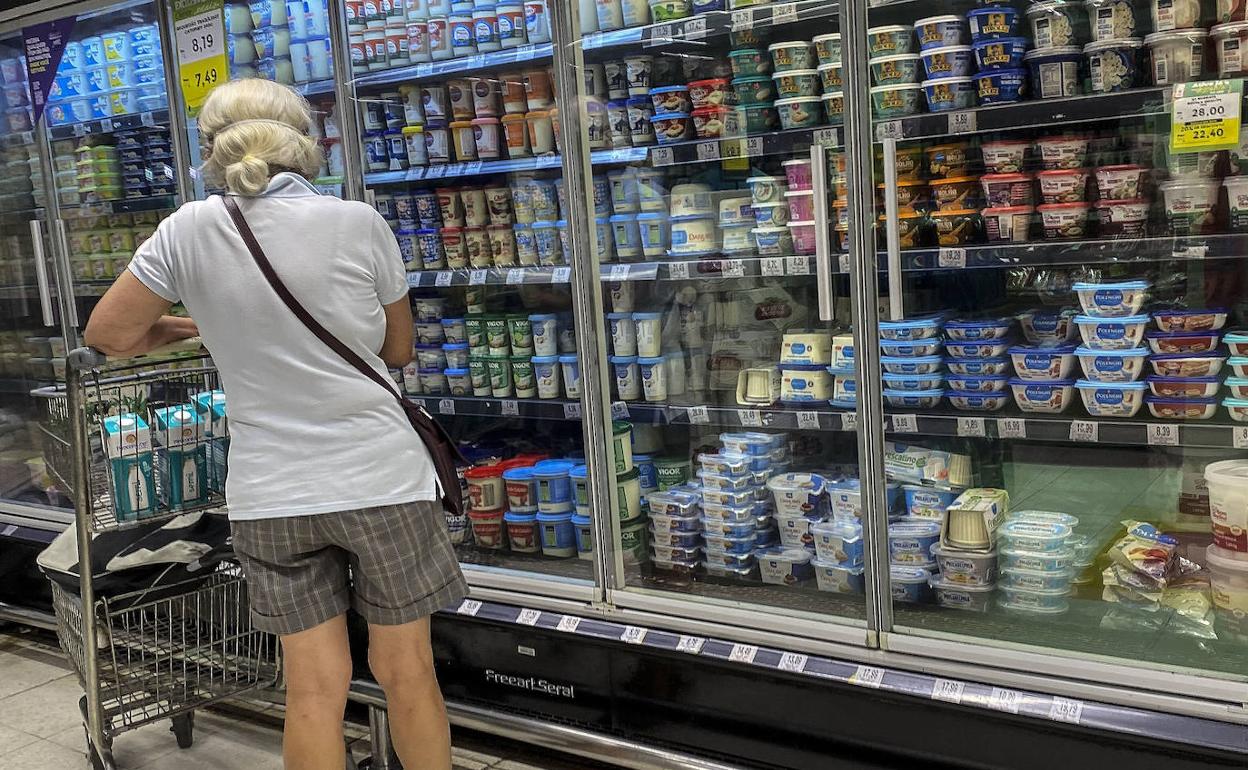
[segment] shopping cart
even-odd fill
[[[168,717],[180,747],[192,745],[194,709],[277,682],[279,671],[276,638],[254,628],[249,615],[246,585],[236,565],[224,564],[201,578],[145,588],[118,595],[96,597],[91,568],[82,568],[78,594],[53,581],[53,596],[60,644],[72,663],[86,693],[81,702],[92,767],[113,770],[112,740],[119,733]],[[41,425],[47,467],[74,499],[80,565],[91,565],[91,535],[201,511],[218,511],[223,508],[224,448],[215,445],[209,421],[174,419],[196,396],[219,389],[217,372],[205,354],[113,365],[90,348],[69,353],[66,385],[33,391],[45,405]]]

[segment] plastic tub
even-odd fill
[[[947,342],[945,346],[946,351],[951,358],[960,359],[983,359],[998,358],[1005,355],[1010,346],[1008,340],[986,340],[977,342]]]
[[[1141,49],[1143,44],[1137,37],[1088,43],[1083,49],[1088,62],[1090,88],[1093,93],[1105,93],[1129,90],[1136,85],[1143,60]]]
[[[996,393],[1006,389],[1009,378],[1004,376],[950,375],[947,379],[948,388],[952,391],[971,393]]]
[[[987,612],[990,608],[994,585],[975,585],[953,581],[950,575],[934,575],[929,578],[929,586],[934,592],[936,604],[943,608],[948,608],[979,612]]]
[[[1243,232],[1248,231],[1248,176],[1242,175],[1224,178],[1223,185],[1227,193],[1228,211],[1228,222],[1230,230],[1234,232]]]
[[[1094,381],[1082,379],[1076,381],[1076,387],[1079,391],[1085,407],[1093,417],[1134,417],[1142,407],[1146,386],[1140,382],[1132,382]]]
[[[996,70],[1012,70],[1021,68],[1023,64],[1023,58],[1027,48],[1027,39],[1022,37],[1002,37],[978,41],[972,45],[973,53],[976,65],[980,72]]]
[[[932,589],[929,583],[932,576],[929,570],[921,567],[894,565],[890,565],[890,585],[891,595],[894,601],[913,603],[921,603],[929,601],[932,597]]]
[[[877,86],[912,84],[919,82],[920,66],[920,58],[919,54],[903,53],[872,58],[869,63],[873,83]],[[922,60],[926,65],[926,57]]]
[[[939,355],[919,357],[905,357],[883,356],[881,360],[881,364],[886,372],[897,374],[932,374],[940,371],[945,360]]]
[[[913,28],[909,25],[888,25],[868,28],[868,54],[872,58],[880,56],[913,52]]]
[[[942,489],[918,485],[902,485],[907,515],[912,518],[942,520],[946,511],[951,503],[958,497],[959,492],[949,489]]]
[[[1074,384],[1074,380],[1028,380],[1017,378],[1009,380],[1017,406],[1024,412],[1055,414],[1064,412],[1073,400],[1072,392]]]
[[[1178,179],[1159,183],[1158,188],[1163,195],[1168,226],[1171,234],[1180,236],[1205,234],[1213,231],[1216,225],[1215,211],[1218,201],[1218,196],[1221,185],[1215,180],[1188,180]]]
[[[1038,592],[1059,592],[1068,589],[1073,575],[1071,570],[1043,571],[1026,570],[1015,567],[1001,569],[1001,587]]]
[[[1082,42],[1081,35],[1086,20],[1081,0],[1046,0],[1042,2],[1033,2],[1026,10],[1026,15],[1032,31],[1032,39],[1037,49],[1065,46],[1069,46]]]
[[[921,85],[925,95],[930,112],[939,112],[968,109],[976,106],[977,92],[977,84],[969,77],[948,77],[935,80],[924,81]]]
[[[1242,398],[1226,398],[1221,402],[1233,420],[1240,422],[1248,421],[1248,399]]]
[[[842,59],[841,50],[841,36],[839,32],[820,35],[813,38],[812,42],[814,46],[818,60],[821,64],[840,63]]]
[[[1052,551],[1032,551],[1010,547],[1001,549],[999,565],[1003,570],[1024,570],[1041,573],[1062,573],[1068,570],[1073,566],[1075,553],[1073,549],[1068,548]]]
[[[1040,214],[1045,239],[1080,239],[1086,236],[1088,232],[1088,224],[1089,204],[1080,202],[1042,204],[1036,208]]]
[[[806,549],[788,549],[772,548],[756,552],[761,579],[764,583],[784,585],[794,585],[814,578],[814,570],[810,563],[811,557]]]
[[[1203,377],[1216,376],[1225,362],[1229,364],[1237,376],[1248,376],[1248,359],[1231,358],[1229,363],[1226,356],[1217,354],[1205,354],[1201,355],[1155,355],[1148,359],[1155,374],[1162,376],[1187,377]],[[1146,349],[1140,353],[1148,354]]]
[[[1089,175],[1087,169],[1067,169],[1063,168],[1042,171],[1037,174],[1042,200],[1047,204],[1071,203],[1087,201],[1087,181]]]
[[[941,526],[938,522],[927,520],[904,520],[888,525],[888,547],[890,564],[909,566],[925,566],[934,565],[934,558],[932,554],[932,546],[936,545],[940,538]]]
[[[1148,316],[1142,315],[1109,318],[1097,316],[1080,315],[1073,320],[1077,324],[1086,347],[1095,350],[1118,350],[1139,348],[1144,336],[1144,331],[1148,323]]]
[[[957,409],[965,411],[997,411],[1004,407],[1009,401],[1009,393],[1004,391],[996,392],[983,392],[949,391],[947,395],[952,406]]]
[[[884,319],[879,322],[879,333],[882,340],[899,341],[908,341],[923,340],[939,337],[942,327],[942,319],[938,316],[924,317],[889,321]]]
[[[658,144],[668,144],[688,140],[694,138],[695,134],[692,121],[690,115],[686,113],[664,113],[656,115],[650,119]]]
[[[1225,380],[1225,384],[1233,398],[1240,399],[1248,400],[1248,378],[1238,377],[1230,377]],[[1207,378],[1212,380],[1216,381],[1216,378]]]
[[[984,166],[987,172],[991,174],[1020,173],[1024,169],[1027,152],[1031,145],[1030,141],[1006,139],[984,142],[981,147]]]
[[[1156,32],[1146,36],[1143,42],[1148,46],[1152,63],[1152,81],[1154,85],[1166,85],[1189,82],[1204,79],[1205,46],[1209,33],[1202,29],[1189,29]]]
[[[963,376],[991,376],[1009,373],[1011,363],[1008,358],[986,359],[961,359],[951,358],[944,361],[948,366],[949,372],[954,375]]]
[[[983,72],[973,77],[981,106],[986,105],[1009,103],[1021,101],[1028,91],[1028,75],[1025,69],[1003,69]]]
[[[971,209],[978,206],[978,194],[980,189],[979,178],[972,176],[962,176],[931,180],[929,184],[932,198],[937,210],[942,212]],[[917,191],[922,190],[922,182],[910,183],[917,186]],[[910,205],[922,202],[917,200]],[[918,197],[918,191],[914,196]],[[899,199],[901,194],[899,190]]]
[[[1217,399],[1213,398],[1180,399],[1155,396],[1150,394],[1146,396],[1144,400],[1153,416],[1160,419],[1181,419],[1198,420],[1209,419],[1215,413],[1217,406]]]
[[[802,96],[776,100],[774,104],[779,116],[781,126],[784,130],[807,128],[819,125],[822,120],[822,99],[817,96]]]
[[[952,341],[967,342],[997,340],[1007,337],[1012,327],[1012,319],[990,319],[982,321],[969,321],[955,320],[947,321],[944,325],[944,331]],[[976,357],[974,356],[959,356],[963,357]]]
[[[524,553],[538,553],[541,549],[541,544],[536,514],[514,511],[508,511],[504,516],[510,548],[512,551]]]
[[[771,491],[778,516],[792,516],[826,512],[825,479],[817,474],[805,473],[789,473],[772,477],[767,482],[767,488]]]
[[[1218,348],[1219,336],[1217,332],[1169,332],[1151,331],[1146,333],[1145,337],[1154,353],[1159,355],[1180,354],[1194,355],[1213,352]],[[1227,342],[1233,356],[1242,353],[1229,338]],[[1248,350],[1248,339],[1240,343],[1244,348]]]
[[[480,511],[470,510],[467,515],[470,523],[475,543],[478,547],[490,549],[501,549],[504,544],[504,509],[489,511]]]
[[[948,583],[963,586],[992,586],[996,578],[997,568],[997,554],[995,550],[986,552],[963,551],[945,547],[938,542],[930,549],[937,561],[940,573]]]
[[[973,41],[1013,37],[1019,34],[1022,22],[1022,13],[1015,9],[1004,5],[991,5],[986,7],[973,9],[966,14],[967,21]]]
[[[822,559],[816,558],[811,560],[811,564],[814,571],[818,589],[822,591],[845,594],[862,594],[864,590],[864,568],[860,566],[852,566]]]
[[[1069,525],[1055,522],[1045,522],[1023,519],[1010,519],[1000,526],[996,533],[1002,551],[1008,549],[1047,554],[1063,552],[1066,548],[1066,544],[1073,531]]]
[[[775,73],[772,77],[776,90],[777,96],[781,99],[789,99],[797,97],[803,97],[818,96],[820,92],[820,83],[818,71],[813,70],[793,70]]]
[[[970,46],[956,44],[924,50],[918,57],[922,63],[927,80],[932,80],[950,77],[966,77],[972,75],[974,71],[972,50]],[[908,80],[894,82],[916,82],[916,78]],[[877,79],[876,84],[882,84],[886,82]],[[883,57],[886,59],[899,57]]]
[[[1239,537],[1233,542],[1234,548],[1225,548],[1215,543],[1206,549],[1206,563],[1210,573],[1211,593],[1219,638],[1235,639],[1241,642],[1248,642],[1248,554],[1248,521],[1241,515],[1236,518],[1240,522]]]
[[[909,391],[915,391],[939,389],[944,383],[944,377],[940,374],[894,374],[884,373],[882,376],[885,387],[892,390]]]
[[[1102,166],[1095,169],[1095,176],[1098,198],[1105,201],[1134,201],[1141,198],[1142,185],[1145,170],[1142,166],[1131,164],[1120,165]]]
[[[870,89],[870,96],[872,104],[874,117],[881,120],[903,117],[919,113],[923,97],[923,87],[917,84],[893,85],[877,86]]]
[[[768,46],[768,51],[776,73],[798,70],[814,70],[818,63],[810,42],[798,41],[777,42]]]
[[[727,106],[733,104],[735,100],[735,95],[731,88],[728,78],[710,78],[691,82],[688,85],[688,94],[694,109],[709,107]]]
[[[1072,319],[1076,313],[1072,310],[1064,310],[1059,312],[1040,310],[1030,310],[1019,314],[1017,317],[1025,337],[1030,344],[1049,347],[1063,344],[1075,338],[1077,331]]]
[[[1218,77],[1223,79],[1248,74],[1248,59],[1243,53],[1248,46],[1248,21],[1241,20],[1216,25],[1209,31],[1215,52]],[[1240,9],[1244,8],[1243,2],[1236,1]]]
[[[1030,207],[1033,202],[1032,187],[1033,175],[1025,173],[1008,173],[1006,174],[984,174],[979,180],[984,192],[984,201],[986,206],[993,208],[1018,207]]]
[[[938,407],[945,394],[943,389],[920,390],[896,390],[885,388],[883,394],[889,405],[897,408],[920,409],[930,409]]]
[[[1069,601],[1065,598],[1069,593],[1069,589],[1055,592],[1038,592],[1012,587],[1000,586],[1001,598],[999,603],[1002,608],[1010,612],[1036,616],[1049,616],[1063,614],[1069,610]]]
[[[1090,316],[1107,317],[1136,316],[1146,301],[1150,284],[1145,281],[1100,282],[1099,283],[1077,282],[1072,287],[1078,296],[1085,313]]]
[[[1063,98],[1078,95],[1080,91],[1079,70],[1083,63],[1084,57],[1082,49],[1076,46],[1064,46],[1029,51],[1023,57],[1030,74],[1030,94],[1036,99]]]
[[[1027,381],[1045,381],[1064,380],[1069,377],[1074,364],[1075,350],[1074,346],[1042,347],[1014,346],[1007,351],[1011,358],[1016,373],[1019,379]]]
[[[1098,215],[1099,235],[1105,238],[1140,238],[1146,234],[1149,208],[1149,203],[1144,200],[1101,200],[1095,204]]]
[[[945,343],[938,339],[921,339],[910,341],[881,340],[880,344],[884,355],[888,357],[915,358],[934,356],[940,353]]]
[[[861,523],[850,520],[836,520],[825,522],[816,522],[810,528],[817,557],[825,561],[859,566],[863,564],[864,555]]]
[[[924,52],[944,47],[961,45],[965,40],[966,35],[962,17],[955,15],[939,15],[919,19],[914,22],[914,33],[918,41],[920,50]]]

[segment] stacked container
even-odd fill
[[[49,125],[55,126],[165,108],[167,101],[159,33],[155,25],[146,24],[111,31],[67,43],[49,93],[46,114]],[[246,44],[253,55],[256,50],[249,38]]]
[[[1036,615],[1056,615],[1068,611],[1068,599],[1076,569],[1076,550],[1072,546],[1078,518],[1064,513],[1041,511],[1019,511],[1011,514],[998,533],[1001,606],[1008,611]]]
[[[698,486],[693,489],[700,497],[701,520],[705,541],[704,561],[709,574],[726,578],[751,579],[760,577],[758,549],[771,547],[777,540],[767,489],[774,463],[783,468],[787,461],[787,449],[783,435],[756,433],[721,434],[722,451],[698,454]],[[767,553],[768,570],[760,574],[766,582],[787,583],[783,574],[800,575],[809,571],[809,558],[802,564],[785,565],[781,554]]]
[[[1134,417],[1143,405],[1146,386],[1137,380],[1144,373],[1150,350],[1144,344],[1144,334],[1149,318],[1141,313],[1151,285],[1145,281],[1121,281],[1117,282],[1080,282],[1073,286],[1084,312],[1073,319],[1084,342],[1074,352],[1086,377],[1074,383],[1089,414],[1095,417]]]

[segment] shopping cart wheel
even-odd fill
[[[171,730],[175,735],[179,748],[184,749],[190,748],[193,744],[194,712],[190,712],[173,717],[171,721]]]

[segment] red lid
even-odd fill
[[[701,86],[710,87],[718,86],[727,89],[730,82],[728,78],[709,78],[690,82],[687,84],[690,89]]]
[[[694,118],[700,118],[727,114],[733,108],[723,105],[708,105],[703,107],[695,108],[691,114]]]
[[[489,466],[474,466],[464,471],[465,478],[473,479],[480,478],[501,477],[502,473],[504,469],[501,463]]]
[[[983,174],[980,181],[987,182],[998,182],[1005,183],[1027,181],[1031,181],[1033,177],[1028,173],[996,173],[992,174]]]
[[[1095,171],[1143,171],[1145,167],[1135,164],[1121,164],[1117,165],[1098,166]]]
[[[1139,198],[1135,199],[1100,200],[1095,204],[1099,207],[1101,206],[1120,205],[1148,205],[1148,201]]]
[[[498,509],[486,511],[470,510],[467,515],[471,519],[492,519],[496,518],[501,519],[505,512],[505,509],[500,507]]]
[[[982,213],[986,215],[1021,214],[1019,213],[1033,213],[1034,209],[1030,206],[1007,206],[1003,207],[995,207],[984,209]]]
[[[1037,207],[1037,211],[1075,210],[1073,209],[1085,209],[1089,208],[1090,204],[1086,202],[1066,202],[1062,203],[1043,204]]]
[[[1038,176],[1050,176],[1073,175],[1081,174],[1086,176],[1088,173],[1088,169],[1084,168],[1080,168],[1076,169],[1055,169],[1039,171]]]

